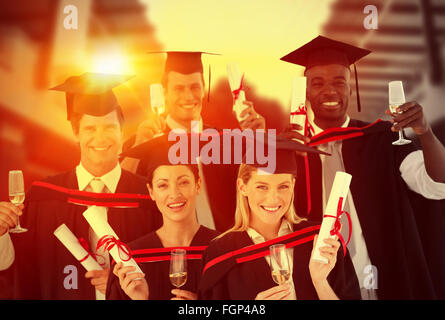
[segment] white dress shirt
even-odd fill
[[[288,282],[291,286],[291,293],[290,300],[296,300],[296,294],[292,274],[293,276],[293,248],[286,248],[288,259],[290,271],[290,277]],[[289,234],[293,232],[293,228],[291,223],[285,219],[283,219],[278,233],[278,237],[283,236]],[[254,244],[258,244],[266,241],[264,237],[253,228],[247,228],[247,232]],[[266,261],[270,267],[270,256],[265,256]],[[272,276],[271,274],[268,276]],[[269,275],[264,275],[267,276]]]
[[[86,170],[84,166],[80,163],[76,168],[76,175],[78,183],[79,190],[83,191],[109,193],[115,193],[117,186],[121,176],[122,171],[119,162],[116,167],[104,175],[100,177],[96,177]],[[98,242],[98,238],[90,226],[89,231],[89,240],[90,250],[94,252]],[[96,253],[101,255],[104,259],[103,268],[109,268],[110,264],[109,253],[102,250]],[[103,190],[94,190],[91,182],[96,179],[98,179],[104,183]],[[105,300],[105,295],[100,292],[101,291],[96,290],[96,300]],[[101,218],[107,221],[107,212],[105,212],[105,215]]]
[[[107,188],[109,193],[115,193],[117,186],[121,176],[122,170],[118,162],[115,168],[110,171],[101,177],[96,177],[101,179],[104,183]],[[85,190],[89,184],[95,177],[90,173],[86,170],[82,164],[79,164],[76,168],[76,174],[79,190]]]
[[[445,199],[445,184],[435,182],[430,178],[426,172],[422,151],[418,150],[408,154],[402,162],[399,168],[402,177],[410,189],[429,199]],[[348,249],[351,245],[354,249],[352,253],[350,249],[351,258],[362,290],[364,288],[365,278],[369,275],[364,272],[366,265],[372,265],[368,253],[362,230],[351,192],[349,191],[347,199],[347,203],[352,225],[353,225],[350,244],[348,245]],[[341,140],[324,144],[318,146],[319,149],[325,151],[330,147],[328,144],[334,145],[338,150],[332,156],[340,155],[342,166],[341,170],[345,171],[342,153],[341,152],[342,144]],[[329,196],[326,191],[323,178],[323,183],[322,187],[323,191],[323,212]],[[314,123],[312,123],[315,135],[324,131]],[[326,169],[325,160],[327,156],[321,155],[322,168],[324,172]],[[350,121],[348,116],[342,127],[347,127]],[[344,227],[342,233],[348,231]]]
[[[14,248],[8,231],[6,231],[6,233],[1,236],[0,237],[0,271],[8,269],[12,264],[14,260],[15,256]]]
[[[196,199],[196,212],[198,223],[210,229],[215,229],[215,225],[210,205],[208,193],[205,178],[203,171],[202,164],[199,158],[197,160],[201,182],[201,190]],[[172,130],[177,129],[181,129],[186,131],[186,132],[190,131],[190,128],[187,128],[175,121],[169,114],[166,119],[167,126]],[[192,128],[192,130],[202,132],[203,128],[203,122],[201,117],[198,123],[197,127]]]

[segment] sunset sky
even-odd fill
[[[311,1],[283,0],[276,1],[264,0],[193,0],[189,1],[175,0],[166,1],[152,0],[144,0],[148,8],[147,13],[150,21],[156,28],[156,35],[166,50],[176,50],[205,51],[223,54],[220,56],[204,57],[204,63],[212,63],[212,78],[226,74],[226,63],[233,61],[238,62],[242,71],[249,82],[254,84],[259,94],[279,100],[283,105],[288,106],[291,93],[291,86],[292,76],[301,75],[302,68],[280,61],[279,58],[318,35],[321,27],[328,17],[331,0],[315,0]]]

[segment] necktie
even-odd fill
[[[103,181],[99,178],[95,177],[90,182],[90,186],[93,192],[96,193],[102,193],[105,187],[105,185]]]
[[[323,173],[325,196],[325,201],[327,204],[332,187],[337,170],[338,171],[344,172],[344,165],[342,160],[341,151],[341,142],[336,141],[327,143],[327,152],[331,154],[331,156],[325,156],[323,164]],[[348,220],[345,213],[339,218],[342,225],[341,234],[345,241],[347,241],[349,231]],[[356,252],[353,239],[352,238],[348,245],[348,249],[352,258]],[[348,192],[348,196],[344,204],[344,211],[350,212],[349,207],[349,202],[350,192]]]

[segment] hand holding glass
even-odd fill
[[[21,170],[13,170],[9,172],[9,198],[12,203],[17,206],[23,203],[25,198],[23,174]],[[17,221],[17,226],[14,228],[9,230],[10,233],[22,233],[28,231],[26,228],[21,228],[19,218]]]
[[[389,108],[392,113],[396,114],[396,113],[400,114],[403,112],[397,112],[398,107],[406,102],[404,93],[402,81],[390,81],[389,84]],[[403,128],[399,130],[399,139],[391,144],[396,145],[403,145],[411,143],[411,140],[405,139],[403,132]]]

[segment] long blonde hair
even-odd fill
[[[242,195],[238,187],[237,186],[236,199],[235,221],[233,227],[221,234],[219,237],[221,237],[226,234],[233,231],[244,231],[249,228],[250,214],[250,210],[247,197]],[[252,173],[257,171],[256,167],[242,163],[239,168],[238,174],[237,178],[242,180],[244,184],[248,183],[252,176]],[[299,217],[296,212],[293,204],[294,196],[293,194],[288,209],[284,215],[285,219],[294,224],[297,224],[308,219]]]

